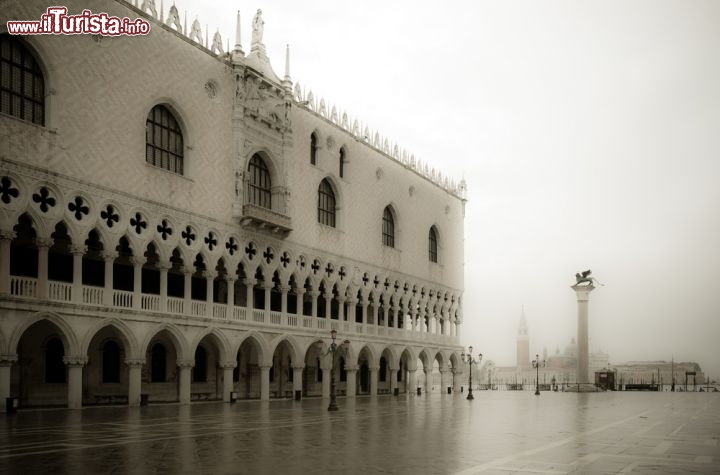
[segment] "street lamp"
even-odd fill
[[[461,358],[463,362],[467,362],[469,365],[469,389],[468,394],[466,400],[473,400],[474,398],[472,392],[472,365],[481,363],[482,357],[481,352],[478,357],[477,362],[472,356],[472,346],[468,346],[468,354],[461,353]]]
[[[539,368],[545,366],[545,360],[540,361],[539,358],[539,354],[536,354],[536,359],[532,361],[533,368],[536,368],[536,390],[535,395],[540,395],[539,384]]]
[[[337,331],[333,328],[330,333],[331,334],[332,342],[327,350],[324,354],[321,352],[321,356],[326,356],[331,353],[332,355],[332,363],[330,375],[331,379],[330,396],[330,402],[328,407],[328,411],[337,411],[338,407],[336,401],[335,372],[335,355],[339,348],[336,342]],[[350,341],[346,339],[342,344],[345,349],[349,345]]]

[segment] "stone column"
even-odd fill
[[[332,291],[328,291],[323,294],[325,301],[325,318],[327,319],[331,319],[331,301],[333,297]]]
[[[72,294],[72,301],[76,303],[82,303],[83,299],[82,290],[82,258],[88,247],[84,245],[72,245],[70,250],[73,257],[73,271]]]
[[[318,290],[312,290],[309,292],[312,298],[312,311],[311,313],[312,317],[317,318],[317,306],[318,302],[317,301],[320,294]]]
[[[113,292],[114,288],[113,279],[113,264],[118,255],[117,251],[103,251],[102,255],[105,265],[104,269],[105,273],[104,278],[104,292],[103,296],[105,305],[109,307],[113,307]]]
[[[392,307],[392,309],[394,317],[394,328],[399,329],[401,326],[400,319],[403,318],[400,311],[401,309],[402,308],[396,305]]]
[[[298,287],[295,289],[296,301],[296,315],[303,316],[304,299],[305,289],[304,287]]]
[[[369,367],[370,389],[370,396],[376,397],[378,393],[378,385],[379,367]]]
[[[218,364],[218,367],[222,369],[223,375],[222,394],[222,398],[223,402],[230,402],[230,393],[234,391],[233,371],[237,364],[236,361],[226,361]]]
[[[284,315],[288,314],[287,313],[287,299],[288,293],[290,289],[290,286],[286,285],[282,285],[279,287],[281,294],[281,313]]]
[[[183,294],[184,304],[184,314],[192,314],[191,300],[192,302],[192,276],[195,270],[193,266],[184,266],[183,270],[184,278],[184,290]]]
[[[383,306],[383,318],[384,318],[383,322],[383,326],[388,327],[390,326],[389,311],[389,303],[384,301]]]
[[[363,325],[367,325],[368,319],[367,310],[369,302],[367,298],[364,295],[361,300],[362,312],[362,321]]]
[[[409,393],[415,393],[417,387],[416,368],[414,369],[408,368],[408,385],[407,383]]]
[[[345,321],[345,305],[346,297],[342,295],[338,295],[337,299],[338,303],[338,321],[340,322]]]
[[[180,404],[190,404],[191,398],[191,371],[194,366],[195,362],[194,360],[182,360],[176,362],[179,370],[179,392],[178,397]]]
[[[142,359],[128,359],[124,361],[128,368],[128,406],[138,406],[141,402],[141,388],[142,382],[141,380],[142,368],[146,361]]]
[[[269,373],[271,366],[267,365],[265,366],[260,366],[260,397],[261,401],[269,401],[270,387],[269,377]]]
[[[417,317],[418,313],[416,309],[412,307],[411,306],[410,313],[410,331],[412,332],[416,332],[417,330],[416,326],[417,324]]]
[[[137,310],[142,308],[141,302],[142,294],[141,286],[142,282],[142,268],[146,261],[146,258],[142,256],[134,256],[130,258],[130,260],[133,266],[133,272],[134,270],[133,279],[133,308]]]
[[[357,389],[356,385],[357,381],[357,367],[348,367],[347,365],[345,369],[346,373],[346,397],[351,398],[355,398],[356,396]]]
[[[44,299],[48,297],[48,257],[49,249],[53,244],[53,239],[49,238],[36,238],[36,243],[38,254],[38,277],[37,298]]]
[[[5,404],[6,398],[10,397],[11,375],[11,367],[18,360],[18,356],[15,354],[2,354],[0,357],[0,413],[5,412],[6,408]]]
[[[450,387],[451,385],[448,379],[451,374],[446,368],[442,368],[438,371],[440,371],[441,377],[441,385],[440,390],[441,394],[446,394],[447,392],[447,387]]]
[[[248,319],[252,320],[252,311],[254,307],[254,291],[255,279],[245,278],[242,283],[246,286],[246,307],[249,311],[251,315],[248,315]]]
[[[83,367],[87,364],[88,358],[85,356],[64,356],[63,361],[68,369],[68,409],[78,409],[82,408],[82,385]]]
[[[171,267],[171,263],[168,261],[161,261],[157,263],[160,276],[160,298],[159,309],[162,313],[167,311],[167,301],[168,279],[168,272]]]
[[[433,383],[432,368],[428,369],[424,367],[425,381],[425,392],[429,394],[432,392]]]
[[[352,323],[356,323],[356,308],[358,300],[354,297],[347,297],[346,301],[347,305],[345,316],[346,320]],[[352,331],[354,332],[356,328],[352,327]]]
[[[206,317],[213,317],[214,313],[213,309],[214,303],[214,280],[217,275],[217,273],[213,271],[204,270],[204,276],[206,280]]]
[[[303,372],[305,365],[301,364],[302,365],[295,365],[291,368],[293,368],[293,392],[299,391],[302,395],[303,383],[302,379],[303,377]]]
[[[16,237],[16,233],[11,230],[0,230],[0,294],[4,294],[6,295],[10,293],[10,266],[11,244],[12,240]]]
[[[397,375],[398,368],[392,368],[388,366],[387,371],[389,372],[390,382],[390,393],[394,395],[395,390],[398,386]]]
[[[584,384],[590,383],[589,376],[589,357],[588,334],[588,310],[589,296],[594,287],[592,283],[588,285],[575,285],[571,287],[576,293],[578,308],[577,343],[577,383]]]
[[[235,283],[236,279],[234,275],[228,275],[225,277],[227,288],[227,296],[228,316],[227,314],[228,319],[232,319],[234,306],[235,306]]]
[[[461,370],[457,369],[453,369],[452,373],[453,381],[453,391],[456,392],[460,392],[461,387],[462,383],[462,378],[463,374]]]
[[[265,282],[263,287],[264,289],[264,309],[267,314],[266,317],[266,322],[269,321],[269,313],[271,310],[271,291],[275,284],[270,280],[269,282]]]

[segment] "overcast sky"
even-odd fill
[[[217,29],[234,44],[235,12],[241,9],[243,48],[249,53],[252,15],[261,7],[265,23],[264,42],[277,74],[283,75],[285,43],[291,44],[291,78],[371,127],[453,177],[466,177],[469,189],[465,226],[465,294],[461,343],[473,346],[499,365],[515,365],[515,340],[522,304],[528,320],[531,353],[563,348],[576,333],[576,300],[571,288],[575,273],[589,268],[604,285],[590,295],[590,347],[608,352],[611,362],[657,359],[698,362],[711,376],[720,377],[720,153],[720,1],[477,1],[269,1],[244,2],[177,0],[179,10]]]

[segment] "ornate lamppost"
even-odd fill
[[[546,363],[545,360],[540,361],[539,358],[539,354],[536,354],[536,359],[532,361],[533,368],[536,368],[536,390],[535,395],[540,395],[539,384],[539,369],[541,366],[544,367]]]
[[[331,353],[332,355],[332,363],[330,375],[331,380],[330,393],[330,401],[327,411],[337,411],[338,409],[336,398],[335,373],[335,356],[339,349],[339,345],[336,342],[337,331],[333,328],[330,333],[331,335],[332,341],[328,349],[324,354],[321,352],[321,356],[326,356]],[[345,339],[342,344],[345,349],[350,344],[350,340]]]
[[[463,362],[467,362],[469,365],[469,389],[468,394],[466,400],[473,400],[474,398],[472,392],[472,365],[481,363],[482,357],[481,352],[478,357],[477,362],[472,356],[472,351],[473,347],[469,345],[468,350],[469,350],[467,356],[464,352],[460,354]]]

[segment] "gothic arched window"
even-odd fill
[[[437,249],[438,241],[437,234],[436,230],[434,226],[432,226],[429,231],[428,243],[429,245],[429,258],[430,262],[438,263],[438,253]]]
[[[317,145],[318,140],[316,134],[312,132],[310,139],[310,162],[313,166],[317,164],[317,157],[318,143]]]
[[[184,147],[183,134],[175,117],[171,111],[163,105],[155,105],[148,115],[146,123],[146,162],[151,165],[182,175],[184,171]]]
[[[33,54],[19,39],[10,35],[0,35],[0,112],[13,116],[19,119],[43,126],[45,122],[44,118],[45,96],[45,87],[43,74]]]
[[[262,158],[256,153],[250,160],[248,168],[249,177],[248,188],[248,197],[249,203],[254,204],[271,210],[271,181],[269,169]]]
[[[59,338],[55,337],[47,341],[45,348],[45,383],[66,383],[66,368],[63,360],[64,354],[64,346],[62,342]]]
[[[320,184],[318,190],[318,222],[327,226],[336,227],[336,202],[335,195],[327,179],[323,179]]]
[[[207,353],[203,346],[198,346],[195,352],[195,363],[192,372],[192,378],[193,382],[207,382]]]
[[[395,235],[395,228],[393,215],[389,205],[383,210],[382,227],[382,241],[383,245],[390,247],[394,247]]]

